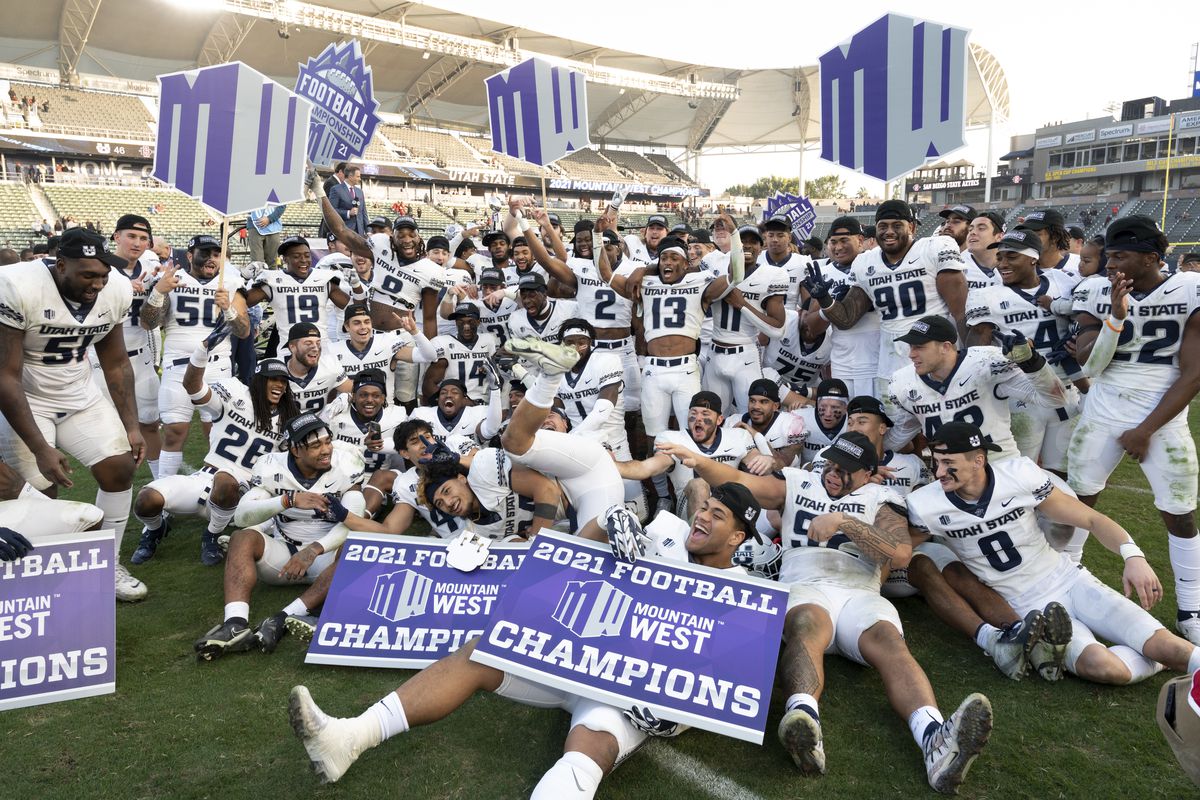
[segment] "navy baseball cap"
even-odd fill
[[[110,267],[122,268],[127,267],[129,260],[108,252],[105,237],[80,227],[76,227],[68,230],[63,233],[57,247],[57,257],[83,259],[93,259],[98,260]]]

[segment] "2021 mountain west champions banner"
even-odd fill
[[[472,658],[524,678],[620,707],[648,706],[656,716],[756,743],[762,743],[788,597],[787,587],[741,574],[648,557],[631,564],[615,560],[604,545],[544,530],[530,546],[526,558],[497,601],[490,622]]]
[[[114,538],[112,531],[92,531],[38,538],[32,551],[19,560],[0,563],[0,711],[4,710],[111,693],[115,691],[115,631]]]

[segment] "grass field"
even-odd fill
[[[559,755],[568,724],[564,712],[527,708],[490,695],[475,697],[451,719],[398,737],[369,753],[335,786],[319,786],[287,724],[286,703],[289,687],[304,682],[327,711],[341,715],[357,713],[413,674],[407,671],[306,666],[300,642],[287,637],[271,657],[255,652],[200,665],[192,654],[192,641],[222,618],[221,570],[199,565],[199,521],[180,522],[152,562],[132,570],[151,588],[146,602],[117,608],[117,693],[108,696],[0,713],[0,757],[5,769],[0,798],[263,798],[291,794],[321,798],[524,798]],[[927,670],[946,714],[970,691],[984,691],[995,706],[995,728],[990,744],[968,777],[962,796],[979,798],[1184,797],[1196,795],[1158,731],[1152,714],[1165,673],[1134,687],[1106,688],[1070,678],[1052,685],[1033,679],[1017,684],[1004,679],[975,645],[939,624],[917,598],[898,602],[912,651]],[[801,778],[773,735],[782,703],[778,695],[762,748],[697,730],[641,749],[601,785],[600,798],[846,798],[930,795],[920,755],[903,721],[890,711],[877,674],[831,657],[821,706],[830,774],[818,779]],[[1162,577],[1167,595],[1154,613],[1169,626],[1174,622],[1174,597],[1164,531],[1137,465],[1126,461],[1115,474],[1099,506],[1130,529]],[[1104,582],[1119,586],[1120,559],[1090,542],[1084,561]],[[290,589],[259,587],[251,607],[253,623],[281,608],[296,593]],[[92,500],[95,484],[77,467],[70,499]],[[205,450],[194,429],[184,460],[198,466]],[[137,542],[138,526],[132,518],[123,549],[125,561]],[[138,486],[150,477],[143,466]]]

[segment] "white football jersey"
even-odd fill
[[[758,265],[776,266],[785,270],[788,280],[788,288],[785,300],[785,308],[798,308],[800,293],[800,289],[808,267],[813,261],[809,256],[796,253],[789,254],[787,260],[777,264],[769,259],[766,248],[759,254]]]
[[[726,297],[716,301],[710,306],[714,323],[713,340],[724,345],[756,345],[759,329],[745,317],[753,312],[728,305]],[[776,296],[785,297],[788,290],[788,275],[784,269],[768,265],[759,265],[735,287],[742,292],[747,304],[765,313],[765,306],[768,299]]]
[[[270,432],[260,430],[255,416],[249,388],[237,379],[231,378],[209,384],[213,395],[207,406],[215,415],[209,435],[209,450],[204,459],[204,463],[215,468],[227,470],[241,482],[249,482],[251,471],[259,458],[269,453],[286,450],[277,409],[269,421]]]
[[[843,331],[830,324],[826,336],[832,340],[830,359],[832,377],[848,381],[864,377],[873,377],[877,375],[880,346],[880,316],[878,311],[870,310],[864,314],[852,328]],[[832,284],[832,295],[838,299],[844,297],[852,284],[851,265],[843,268],[830,260],[821,262],[822,275]]]
[[[824,427],[817,416],[815,405],[809,405],[800,408],[795,412],[804,424],[807,436],[803,452],[797,457],[801,465],[810,463],[840,435],[845,431],[845,416],[836,428],[831,430]]]
[[[1065,253],[1059,262],[1053,269],[1061,272],[1076,283],[1081,279],[1079,267],[1080,263],[1080,255],[1073,253]]]
[[[347,373],[335,356],[328,352],[322,352],[316,365],[301,379],[289,374],[288,378],[293,395],[302,411],[316,411],[322,408],[328,400],[330,393],[347,379]],[[290,363],[290,354],[284,361]]]
[[[330,468],[312,480],[306,479],[295,470],[295,464],[289,452],[268,453],[258,459],[252,472],[251,485],[264,491],[268,496],[277,497],[287,491],[341,494],[365,482],[364,466],[359,453],[344,444],[334,443]],[[318,517],[316,511],[289,507],[273,517],[274,529],[287,542],[299,548],[324,536],[336,523]]]
[[[569,258],[566,263],[575,276],[577,286],[575,299],[579,308],[579,316],[589,321],[597,328],[630,328],[632,315],[632,302],[619,294],[603,279],[592,260],[579,258]]]
[[[629,234],[623,238],[631,258],[644,263],[648,263],[653,259],[641,236],[634,234]]]
[[[420,305],[422,292],[427,289],[438,291],[442,288],[442,268],[428,258],[422,258],[410,264],[400,265],[389,236],[383,232],[366,237],[373,254],[374,264],[371,285],[374,290],[372,299],[386,305],[401,309],[414,310]]]
[[[130,281],[133,300],[123,328],[126,350],[130,352],[142,349],[150,344],[149,332],[140,326],[140,310],[147,297],[150,283],[157,277],[161,267],[160,259],[152,251],[146,250],[133,265],[133,269],[131,273],[118,269],[113,269],[110,274],[113,277],[121,276]],[[142,280],[142,287],[140,291],[133,286],[133,280]]]
[[[1010,599],[1043,584],[1069,556],[1052,550],[1039,524],[1036,509],[1050,494],[1054,488],[1049,475],[1027,458],[1019,456],[989,465],[989,481],[983,495],[974,503],[968,503],[953,493],[948,493],[936,482],[915,491],[907,497],[909,522],[914,528],[927,531],[950,549],[979,579]]]
[[[480,300],[472,301],[480,308],[480,330],[492,335],[501,347],[508,339],[508,322],[513,313],[521,308],[520,304],[516,301],[505,296],[494,310],[487,303]]]
[[[1092,377],[1092,387],[1087,396],[1087,413],[1123,423],[1139,424],[1149,411],[1158,405],[1164,393],[1179,377],[1179,354],[1186,323],[1200,306],[1200,273],[1175,272],[1144,297],[1129,296],[1129,309],[1112,361],[1099,375]],[[1110,285],[1107,280],[1090,278],[1077,285],[1073,306],[1076,313],[1086,313],[1101,321],[1106,320],[1111,310]]]
[[[523,501],[511,487],[511,477],[512,463],[504,449],[488,448],[477,451],[468,470],[467,481],[483,509],[479,518],[470,520],[469,526],[471,530],[493,539],[502,538],[519,533],[533,518],[532,503]]]
[[[896,362],[897,355],[904,355],[908,350],[898,351],[894,339],[907,333],[913,321],[927,315],[940,315],[952,320],[947,306],[937,289],[937,276],[944,271],[964,271],[964,266],[958,246],[953,238],[946,236],[932,236],[916,240],[899,264],[887,264],[881,247],[859,254],[851,266],[851,281],[863,290],[879,315],[881,332],[879,366],[885,369]]]
[[[929,439],[946,422],[961,421],[975,425],[1002,449],[991,457],[998,460],[1017,455],[1018,451],[1011,429],[1010,398],[1039,406],[1050,406],[1048,402],[1039,401],[1036,387],[1019,367],[1004,356],[998,346],[975,346],[959,353],[958,362],[944,382],[938,382],[928,376],[918,376],[912,364],[896,371],[892,376],[887,400],[889,416],[895,424],[886,437],[889,446],[900,446],[909,441],[920,431]]]
[[[392,369],[392,361],[397,351],[413,344],[412,336],[405,331],[375,331],[363,351],[357,350],[349,338],[329,345],[329,352],[334,356],[345,371],[347,376],[351,377],[364,370],[372,368],[382,370],[386,377],[386,398],[394,398],[394,373]]]
[[[180,284],[166,295],[167,308],[162,325],[164,340],[163,366],[186,363],[199,344],[208,336],[221,320],[223,312],[216,306],[215,297],[220,282],[217,275],[206,281],[200,281],[187,270],[180,270],[174,274],[180,278]],[[244,287],[243,279],[235,268],[225,265],[224,270],[224,287],[231,297]],[[215,355],[229,358],[231,354],[231,341],[227,338],[210,351],[210,356]]]
[[[369,475],[383,468],[388,462],[390,456],[395,454],[394,441],[394,430],[407,419],[408,415],[403,407],[392,405],[386,406],[371,420],[361,417],[352,405],[341,414],[328,421],[335,440],[359,450],[364,463],[364,471]],[[367,427],[372,422],[379,426],[383,444],[383,448],[377,452],[366,449]]]
[[[1006,335],[1015,330],[1019,330],[1040,354],[1047,357],[1059,339],[1066,334],[1070,320],[1040,306],[1037,299],[1047,296],[1054,300],[1064,297],[1071,297],[1074,285],[1070,278],[1058,270],[1040,272],[1040,285],[1032,291],[1001,285],[972,291],[968,294],[965,316],[968,326],[986,323],[993,325],[999,335]],[[1067,374],[1057,365],[1056,372],[1062,378]]]
[[[881,485],[894,489],[900,496],[905,497],[914,490],[934,481],[933,475],[923,461],[917,455],[896,453],[891,450],[885,450],[879,461],[880,467],[886,467],[892,472],[891,476],[883,478]],[[823,453],[812,461],[807,469],[820,474],[826,465],[826,460]]]
[[[833,353],[833,327],[826,331],[817,342],[810,344],[804,342],[800,332],[799,312],[787,309],[783,337],[769,339],[764,349],[762,363],[765,370],[774,370],[778,375],[781,383],[792,389],[814,387],[821,382],[821,370],[830,363]]]
[[[807,438],[807,432],[802,418],[797,414],[787,411],[781,410],[776,412],[763,436],[771,447],[776,450],[804,443]],[[735,415],[726,418],[724,428],[733,428],[740,422],[750,425],[751,421],[748,413],[739,416]]]
[[[23,354],[22,389],[32,412],[52,415],[81,410],[103,400],[87,353],[93,342],[101,340],[114,328],[120,326],[130,312],[133,296],[130,281],[110,278],[90,307],[78,307],[67,302],[59,292],[49,268],[40,260],[0,267],[0,323],[23,332]]]
[[[443,290],[438,299],[439,303],[444,299],[446,290],[453,286],[474,285],[474,278],[470,272],[456,268],[444,268],[442,275]],[[455,321],[445,318],[439,312],[436,316],[437,320],[437,335],[454,335],[458,332]]]
[[[435,507],[424,504],[418,497],[419,474],[416,469],[405,471],[393,470],[396,474],[391,493],[393,505],[408,505],[424,518],[436,535],[444,539],[456,538],[467,528],[467,520],[443,513]]]
[[[694,441],[687,430],[667,430],[655,437],[655,443],[662,441],[680,445],[715,461],[737,467],[749,452],[756,450],[752,435],[740,428],[717,428],[712,447],[706,447]],[[676,461],[668,473],[677,497],[682,497],[682,493],[688,482],[695,477],[694,470]]]
[[[989,268],[982,266],[969,251],[963,250],[961,255],[965,268],[965,276],[967,283],[968,291],[974,291],[995,286],[1003,286],[1003,281],[996,267]]]
[[[444,417],[440,406],[434,406],[419,406],[412,412],[412,418],[424,420],[430,424],[435,435],[440,439],[445,439],[452,436],[475,438],[477,426],[487,417],[487,408],[483,406],[464,406],[456,417]]]
[[[524,307],[520,306],[512,312],[507,322],[508,338],[521,338],[532,337],[552,342],[558,342],[563,324],[569,319],[579,317],[579,306],[572,300],[549,298],[547,302],[550,308],[548,317],[540,321],[532,319]]]
[[[579,371],[570,370],[563,374],[557,395],[563,404],[565,413],[573,426],[578,426],[594,408],[603,387],[615,384],[623,385],[624,367],[620,356],[615,353],[606,351],[592,351]],[[617,401],[604,426],[602,441],[613,444],[621,439],[624,434],[624,393],[619,387]]]
[[[341,273],[325,269],[311,269],[303,281],[299,280],[291,273],[282,269],[273,269],[262,272],[251,286],[263,291],[271,308],[279,330],[284,334],[295,324],[305,322],[314,324],[323,332],[327,331],[326,309],[330,301],[330,288],[340,284]],[[280,347],[281,352],[286,346],[285,336],[281,336]]]
[[[537,274],[541,276],[548,284],[550,279],[549,274],[545,269],[538,264],[534,263],[524,270],[520,270],[514,263],[510,262],[503,269],[507,288],[517,288],[520,280],[524,275]]]
[[[849,537],[839,532],[823,543],[808,538],[809,526],[813,519],[825,513],[839,512],[873,525],[880,509],[886,505],[904,516],[904,500],[892,489],[871,482],[837,499],[831,498],[824,488],[821,472],[786,468],[782,472],[785,482],[785,501],[781,514],[782,560],[779,579],[781,583],[830,584],[845,588],[862,589],[877,592],[881,584],[881,565],[863,557],[859,548]]]
[[[445,360],[447,365],[444,377],[463,381],[468,389],[468,397],[477,402],[485,402],[488,396],[488,372],[484,364],[499,348],[499,343],[488,333],[479,333],[475,342],[471,345],[465,344],[455,336],[441,335],[434,337],[431,343],[437,353],[437,360]]]
[[[664,283],[658,275],[647,275],[643,280],[641,287],[642,316],[644,328],[644,338],[647,342],[669,335],[679,335],[698,339],[704,312],[703,296],[709,285],[717,276],[715,269],[707,272],[687,272],[677,282],[670,284]]]

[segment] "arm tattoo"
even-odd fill
[[[907,533],[899,515],[887,507],[882,507],[877,515],[876,526],[848,516],[838,530],[851,539],[866,558],[886,568],[895,554],[896,547],[907,539]]]
[[[142,304],[139,314],[139,323],[141,327],[147,330],[151,330],[162,325],[169,302],[169,299],[160,306],[153,306],[146,302]],[[152,292],[157,290],[151,289]]]
[[[854,285],[840,301],[836,301],[824,310],[825,317],[836,327],[840,329],[847,329],[855,325],[868,310],[870,305],[868,297],[862,288]]]

